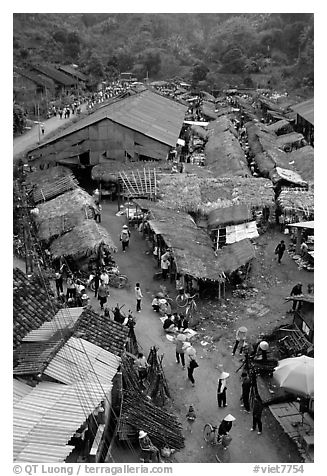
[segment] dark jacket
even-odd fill
[[[276,248],[275,251],[276,254],[280,254],[282,255],[285,251],[286,247],[285,244],[279,243]]]
[[[293,287],[290,295],[292,296],[295,295],[293,296],[301,295],[302,293],[302,285],[298,285],[298,284]]]
[[[220,425],[218,431],[219,435],[225,435],[231,430],[232,426],[232,421],[227,421],[223,420]]]
[[[248,395],[250,393],[251,385],[251,381],[249,377],[245,377],[242,383],[242,394],[244,395]]]
[[[253,415],[257,417],[261,418],[261,415],[264,408],[264,406],[261,400],[262,399],[255,398],[253,404]]]

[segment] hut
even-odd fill
[[[285,215],[285,224],[312,220],[314,216],[314,196],[313,191],[302,190],[296,189],[291,189],[283,189],[279,195],[277,200],[277,204],[279,208],[281,213]]]
[[[297,131],[302,133],[309,144],[313,146],[314,140],[314,99],[312,98],[308,100],[298,104],[292,106],[292,110],[296,113],[296,123],[295,127]]]
[[[306,144],[305,143],[305,139],[303,135],[299,133],[293,132],[289,133],[278,136],[276,141],[277,147],[288,152],[301,147]]]
[[[279,136],[288,133],[293,132],[293,128],[289,121],[285,119],[281,119],[274,123],[267,126],[267,130],[270,132],[274,132],[275,133]]]
[[[269,176],[275,188],[277,195],[282,188],[283,187],[298,187],[308,189],[308,183],[302,179],[301,175],[294,171],[288,169],[284,169],[276,166],[271,172],[270,170]]]
[[[208,215],[208,228],[210,235],[215,247],[217,250],[225,246],[225,245],[237,242],[247,238],[255,238],[259,236],[257,229],[256,222],[253,218],[253,214],[250,208],[246,204],[223,208],[218,208],[211,211]]]
[[[170,270],[170,277],[178,280],[185,289],[192,287],[198,286],[200,293],[206,285],[206,281],[213,283],[219,284],[218,296],[221,297],[221,289],[220,285],[224,283],[225,279],[223,272],[216,261],[212,243],[207,233],[196,225],[191,216],[185,213],[162,208],[154,205],[149,211],[149,216],[148,225],[151,231],[150,239],[153,243],[153,247],[157,248],[158,263],[163,252],[168,248],[170,248],[173,259]]]
[[[245,238],[228,246],[226,246],[221,249],[217,250],[216,255],[217,260],[219,265],[226,275],[230,275],[237,270],[243,266],[248,265],[255,256],[255,250],[249,238]]]
[[[213,173],[215,177],[228,176],[245,176],[249,174],[245,155],[238,141],[230,131],[226,131],[210,136],[210,137],[205,147],[206,162],[208,167]]]
[[[30,193],[35,204],[42,202],[47,201],[68,191],[78,187],[78,183],[73,174],[68,168],[61,166],[54,167],[51,167],[45,170],[35,171],[28,174],[25,178],[26,189],[28,193]]]
[[[35,217],[35,219],[38,231],[38,235],[41,240],[48,241],[55,237],[57,237],[70,230],[75,226],[82,223],[86,219],[94,219],[96,207],[94,200],[87,192],[80,188],[76,188],[61,195],[38,206],[39,213]]]
[[[211,122],[208,127],[208,135],[212,135],[227,131],[231,132],[237,139],[238,135],[231,120],[225,116],[222,116],[217,119],[216,120]]]
[[[297,309],[294,313],[293,319],[293,323],[305,336],[313,345],[314,339],[314,294],[304,294],[301,296],[293,296],[288,299],[298,303]]]
[[[63,256],[70,258],[82,265],[83,260],[90,258],[99,258],[100,263],[103,253],[112,253],[118,251],[110,235],[105,228],[98,224],[93,220],[86,220],[81,224],[76,226],[71,230],[53,241],[50,247],[50,251],[53,259],[58,259]]]
[[[94,166],[91,173],[92,180],[96,181],[102,197],[109,197],[112,199],[120,198],[126,188],[122,179],[122,175],[128,176],[134,184],[134,188],[135,193],[131,190],[129,195],[143,195],[145,197],[149,195],[153,189],[153,184],[150,183],[150,178],[154,176],[154,170],[158,173],[171,171],[171,165],[166,162],[147,161],[129,162],[131,161],[121,162],[110,160],[107,161]],[[132,189],[133,187],[128,187]]]

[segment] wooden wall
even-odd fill
[[[33,164],[55,161],[53,162],[64,163],[67,161],[79,163],[78,155],[90,151],[90,165],[95,165],[101,162],[101,158],[104,156],[111,159],[121,160],[125,160],[127,152],[132,159],[137,160],[142,155],[159,160],[165,160],[171,147],[106,119],[98,123],[91,125],[62,138],[57,141],[35,150],[28,154],[30,158],[33,156]]]

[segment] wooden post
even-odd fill
[[[301,228],[297,228],[296,243],[296,254],[298,254],[299,255],[301,251],[301,244],[302,230]]]
[[[221,298],[221,282],[219,282],[218,293],[218,300],[222,299]]]

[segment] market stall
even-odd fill
[[[288,188],[286,189],[282,189],[277,199],[277,205],[279,210],[284,216],[286,228],[288,224],[312,220],[314,216],[314,195],[313,191],[302,189],[296,189]]]
[[[38,235],[41,240],[48,241],[70,230],[75,226],[80,224],[86,219],[94,220],[97,207],[92,197],[85,191],[78,187],[44,203],[38,205],[38,212],[34,216],[38,231]]]
[[[87,266],[88,262],[92,261],[99,266],[107,264],[109,260],[111,264],[115,264],[110,255],[118,250],[111,236],[104,227],[91,220],[86,220],[81,224],[74,227],[74,228],[52,242],[50,249],[51,255],[54,260],[64,257],[74,261],[75,267],[82,268]]]

